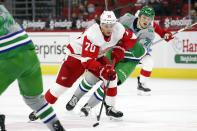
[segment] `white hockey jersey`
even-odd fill
[[[78,38],[74,41],[71,41],[71,42],[67,47],[73,55],[75,57],[79,59],[83,62],[93,58],[96,58],[104,56],[107,51],[108,51],[114,46],[122,39],[135,39],[137,38],[133,33],[128,30],[126,30],[118,21],[114,26],[112,34],[108,39],[109,40],[105,40],[103,33],[101,31],[100,26],[96,23],[94,24],[90,27]]]

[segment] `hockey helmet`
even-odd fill
[[[117,19],[113,11],[103,11],[103,12],[100,17],[100,23],[102,24],[103,23],[108,24],[112,24],[116,23]]]
[[[155,14],[155,12],[153,8],[146,6],[145,6],[140,10],[139,15],[140,17],[142,14],[149,17],[154,18]]]

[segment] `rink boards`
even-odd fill
[[[183,69],[169,68],[153,68],[152,75],[151,73],[151,78],[167,78],[184,79],[197,79],[197,69],[185,69],[181,68]],[[60,66],[52,65],[41,65],[42,71],[43,74],[48,75],[56,75],[58,71]],[[136,70],[132,73],[130,77],[135,77],[139,76],[140,72],[140,69],[142,68],[136,68]]]
[[[197,79],[197,44],[196,31],[194,30],[192,31],[188,31],[182,32],[176,35],[176,38],[168,43],[163,41],[151,47],[152,51],[150,52],[154,60],[154,68],[151,77],[156,78],[176,78],[193,79]],[[66,45],[79,36],[80,36],[81,32],[28,32],[29,36],[31,37],[33,41],[36,46],[36,51],[40,60],[43,74],[49,74],[56,75],[61,64],[62,59],[64,58]],[[135,77],[139,75],[140,68],[137,68],[131,77]],[[161,38],[157,35],[156,35],[155,41]]]

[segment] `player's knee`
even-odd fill
[[[143,58],[142,63],[142,65],[143,69],[148,70],[152,70],[153,66],[154,66],[154,62],[151,56],[150,56]]]
[[[84,80],[86,81],[88,85],[93,86],[100,80],[96,77],[96,76],[89,72],[88,73],[87,75],[86,75]]]
[[[57,83],[56,82],[52,88],[50,88],[50,92],[53,96],[58,98],[59,96],[63,94],[66,90],[70,88],[71,87],[65,87]]]
[[[46,103],[46,101],[43,95],[40,95],[36,96],[23,96],[23,98],[26,104],[33,110],[38,110],[40,107]]]
[[[69,90],[69,88],[62,86],[56,83],[54,86],[55,87],[53,87],[47,91],[46,95],[45,93],[45,98],[47,101],[48,102],[51,104],[53,104],[57,101],[58,97],[62,95],[68,88]]]

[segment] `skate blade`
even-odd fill
[[[118,117],[108,116],[110,120],[117,121],[123,121],[123,117]]]
[[[80,117],[87,117],[86,118],[91,116],[94,115],[92,111],[91,110],[87,116],[84,114],[86,113],[84,113],[80,111],[79,113]]]
[[[138,91],[137,95],[142,96],[150,96],[151,94],[151,92],[146,92],[139,90]]]
[[[82,112],[79,113],[80,117],[84,117],[82,118],[89,117],[87,116]]]
[[[29,123],[41,123],[39,120],[35,121],[33,121],[29,120],[29,121],[26,122]]]

